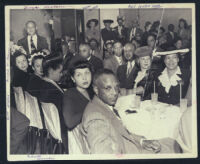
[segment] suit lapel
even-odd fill
[[[125,128],[120,120],[118,120],[118,119],[114,113],[114,112],[111,111],[99,98],[95,96],[93,100],[92,99],[92,103],[94,103],[100,106],[101,106],[101,110],[98,111],[100,112],[110,120],[108,121],[111,121],[115,128],[116,127],[118,127],[114,129],[120,133],[118,134],[120,134],[129,140],[133,142],[134,142],[128,132]]]
[[[26,53],[30,54],[28,44],[28,40],[26,35],[24,42],[24,49],[28,52]]]

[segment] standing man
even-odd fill
[[[95,97],[93,99],[86,107],[83,115],[81,129],[86,142],[88,144],[89,150],[84,153],[97,154],[135,154],[172,153],[179,153],[180,151],[179,146],[175,140],[167,138],[168,139],[162,139],[158,141],[147,140],[143,140],[144,137],[129,133],[123,125],[119,115],[114,107],[116,103],[118,97],[119,91],[119,83],[112,71],[105,69],[97,71],[93,78],[93,88],[95,93]]]
[[[137,75],[139,69],[136,64],[135,60],[135,56],[134,53],[136,49],[136,48],[133,44],[129,43],[126,43],[124,47],[124,56],[127,61],[127,63],[122,65],[118,67],[117,72],[117,76],[119,80],[120,84],[120,88],[131,89],[133,89],[134,85],[134,82]]]
[[[167,40],[167,44],[169,47],[174,45],[175,41],[177,40],[178,34],[175,32],[174,31],[175,28],[173,24],[169,24],[168,27],[168,32],[166,34]]]
[[[104,68],[106,68],[112,70],[115,74],[115,75],[117,74],[117,70],[119,66],[124,64],[125,63],[122,56],[122,52],[123,48],[121,43],[118,41],[114,43],[113,48],[113,56],[112,56],[109,58],[105,60],[104,61]]]
[[[45,38],[37,34],[37,26],[35,22],[31,20],[27,22],[25,26],[27,34],[27,36],[23,38],[18,41],[18,45],[23,47],[29,57],[33,54],[39,52],[37,51],[42,51],[46,53],[47,55],[50,54],[49,49],[48,51],[48,46],[47,42]]]
[[[118,16],[117,18],[118,26],[114,27],[114,31],[116,34],[116,39],[122,43],[123,46],[125,44],[127,40],[128,35],[127,31],[128,33],[128,27],[127,29],[124,25],[125,18],[121,16]]]
[[[138,21],[137,20],[133,20],[132,22],[132,26],[130,30],[129,28],[128,35],[129,42],[130,41],[134,40],[132,39],[137,40],[136,36],[137,37],[140,36],[141,37],[143,33],[143,32],[138,26]]]

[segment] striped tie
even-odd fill
[[[34,44],[32,36],[31,37],[31,41],[30,39],[31,43],[31,54],[34,54],[36,52],[36,48]]]

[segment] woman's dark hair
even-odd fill
[[[79,60],[75,62],[70,66],[69,71],[69,72],[72,77],[74,76],[76,68],[77,69],[81,69],[88,68],[93,75],[93,73],[94,71],[92,66],[88,61],[84,60]]]
[[[25,56],[26,60],[27,58],[27,63],[28,61],[27,56],[20,51],[18,50],[16,50],[12,56],[11,54],[11,64],[12,66],[16,66],[16,58],[20,56]]]
[[[97,47],[99,47],[99,43],[96,39],[92,38],[88,41],[88,42],[90,45],[92,41],[96,42]]]
[[[145,21],[145,26],[144,27],[146,31],[147,27],[152,23],[149,21],[148,21],[146,23]]]
[[[179,40],[182,41],[182,38],[181,37],[177,37],[174,41],[175,45]]]
[[[32,60],[31,65],[34,66],[36,60],[40,59],[44,59],[44,56],[40,55],[36,55],[38,56],[34,56]]]
[[[155,30],[156,30],[157,26],[158,28],[160,24],[160,21],[155,21],[154,23],[153,21],[152,28],[150,29]]]
[[[44,76],[48,76],[49,67],[50,68],[54,70],[58,69],[60,66],[61,65],[63,64],[63,60],[62,59],[59,55],[51,54],[47,56],[43,59],[43,60],[42,64]]]
[[[147,40],[151,35],[156,41],[156,35],[152,33],[150,33],[149,35],[148,33]]]
[[[180,20],[179,18],[179,23],[178,27],[180,28],[180,23],[183,22],[184,24],[184,26],[185,30],[188,26],[187,21],[185,19],[181,18]]]

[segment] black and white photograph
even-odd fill
[[[145,4],[133,4],[118,4],[52,5],[25,5],[5,6],[6,76],[6,103],[7,125],[7,154],[8,161],[13,161],[89,159],[146,159],[179,158],[196,158],[198,153],[197,148],[197,104],[196,81],[196,50],[195,3]]]

